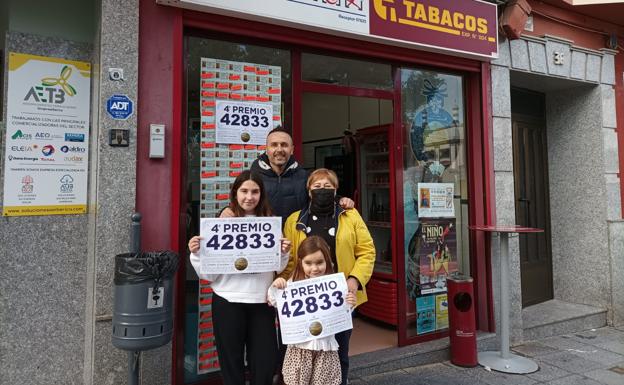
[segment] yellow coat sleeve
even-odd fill
[[[360,215],[357,211],[352,209],[349,214],[354,222],[354,228],[356,237],[354,251],[355,263],[352,269],[348,275],[355,277],[363,287],[367,284],[371,277],[373,272],[376,255],[376,252],[372,237],[365,223]]]

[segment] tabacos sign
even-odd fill
[[[272,0],[250,1],[214,0],[155,0],[164,5],[177,6],[202,11],[330,34],[337,36],[376,42],[389,45],[410,46],[416,48],[481,58],[494,58],[498,57],[497,46],[497,8],[495,4],[479,0]]]
[[[370,34],[411,42],[431,47],[439,47],[458,52],[494,57],[497,53],[497,15],[496,6],[492,4],[474,0],[371,0],[370,23]]]

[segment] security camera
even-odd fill
[[[109,68],[109,76],[110,80],[115,81],[123,81],[124,79],[123,69],[119,68]]]

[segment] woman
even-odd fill
[[[307,209],[295,212],[287,219],[284,230],[286,238],[292,241],[292,254],[287,267],[284,273],[290,273],[294,269],[296,256],[300,245],[306,237],[314,235],[318,236],[325,240],[330,247],[333,270],[344,273],[347,279],[349,293],[356,293],[358,305],[367,301],[365,286],[372,275],[375,258],[375,249],[372,238],[361,216],[355,209],[345,210],[335,203],[335,198],[338,185],[338,179],[334,171],[323,168],[312,171],[307,181],[307,188],[310,199],[310,203]],[[351,334],[351,329],[334,335],[339,345],[339,354],[342,373],[342,385],[347,383],[349,362],[348,355],[349,341]]]
[[[275,276],[274,272],[242,274],[200,274],[200,259],[198,254],[202,237],[195,236],[187,243],[191,252],[190,261],[200,278],[211,281],[213,292],[212,312],[215,339],[224,385],[244,385],[245,353],[251,370],[251,385],[271,385],[276,365],[277,355],[277,341],[274,309],[266,303],[266,293]],[[235,217],[256,216],[271,216],[271,212],[260,176],[244,170],[234,181],[230,194],[230,207]],[[282,238],[281,247],[282,256],[281,265],[282,269],[289,261],[290,241]]]

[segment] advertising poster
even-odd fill
[[[423,218],[421,225],[421,235],[418,255],[419,265],[419,295],[423,295],[446,292],[446,279],[449,274],[457,270],[456,251],[456,243],[455,218],[441,219],[433,219]]]
[[[279,318],[282,340],[284,344],[291,344],[304,342],[328,336],[353,328],[350,307],[347,303],[345,298],[347,291],[346,280],[343,273],[338,273],[289,283],[284,290],[275,289],[273,293]]]
[[[436,330],[447,329],[449,325],[448,314],[448,303],[447,294],[441,294],[435,296],[435,300],[436,306],[435,305],[436,315]]]
[[[428,333],[436,330],[436,321],[435,319],[436,315],[435,296],[433,295],[426,296],[420,297],[416,299],[416,327],[418,335]]]
[[[448,217],[452,218],[455,216],[454,201],[454,183],[418,183],[418,216],[422,218],[431,218]]]
[[[91,67],[89,63],[11,52],[9,56],[7,113],[4,168],[4,197],[3,216],[16,216],[78,214],[87,213],[87,193]]]
[[[200,235],[203,239],[200,244],[200,274],[227,274],[246,273],[269,272],[280,270],[282,228],[281,223],[281,217],[233,217],[231,218],[201,218],[200,223]]]

